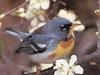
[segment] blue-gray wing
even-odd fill
[[[52,50],[55,46],[57,43],[57,38],[53,36],[47,35],[43,35],[37,34],[35,35],[30,35],[29,37],[25,38],[21,44],[19,49],[17,50],[16,51],[16,52],[21,53],[31,54],[35,54],[43,52],[47,50]]]

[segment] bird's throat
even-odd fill
[[[66,55],[64,54],[69,55],[71,54],[69,53],[71,53],[74,46],[74,39],[69,39],[65,41],[61,41],[55,49],[53,53],[53,56],[56,57],[61,57]]]

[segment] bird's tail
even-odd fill
[[[5,28],[7,29],[3,30],[10,34],[14,36],[20,38],[18,39],[22,40],[31,34],[27,33],[21,32],[15,30],[10,27],[9,28]]]

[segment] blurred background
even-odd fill
[[[32,66],[33,64],[31,60],[29,60],[27,55],[19,54],[14,54],[14,51],[19,47],[20,43],[21,43],[19,39],[13,36],[8,34],[3,31],[5,28],[10,27],[16,30],[30,33],[34,31],[34,29],[35,29],[43,25],[49,20],[55,17],[62,17],[67,18],[72,22],[77,22],[82,24],[85,26],[85,30],[82,32],[77,32],[75,33],[76,43],[74,48],[72,54],[76,54],[78,57],[78,59],[80,59],[84,56],[92,53],[95,52],[97,45],[97,39],[96,34],[95,34],[97,30],[96,23],[97,18],[94,11],[98,9],[98,0],[0,0],[0,75],[21,75],[21,74],[23,67],[28,68]],[[100,69],[92,67],[87,71],[89,72],[85,72],[84,75],[99,75],[100,73]]]

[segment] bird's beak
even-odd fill
[[[71,30],[73,31],[80,32],[84,30],[85,28],[85,26],[81,24],[76,23],[72,23]]]

